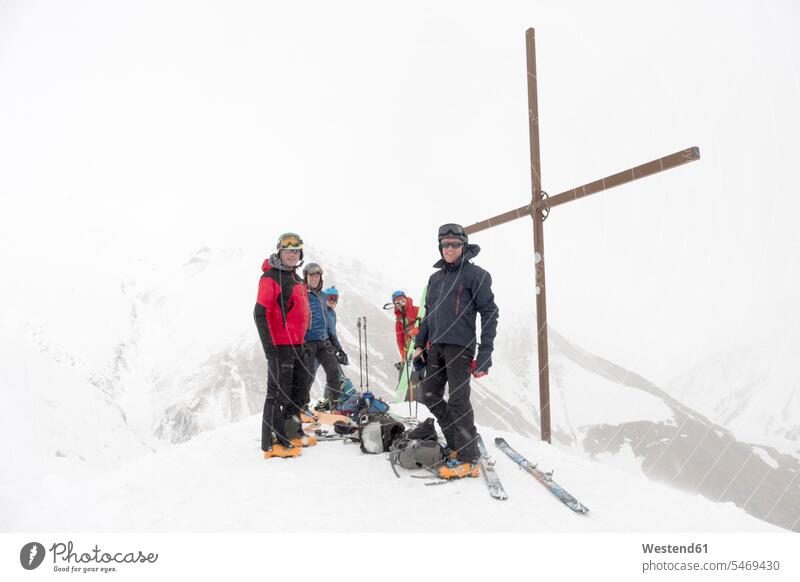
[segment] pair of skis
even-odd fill
[[[498,437],[495,441],[495,445],[522,468],[529,473],[541,484],[565,505],[573,511],[582,515],[590,510],[551,478],[552,472],[547,473],[540,470],[536,465],[531,463],[509,445],[505,439]],[[495,461],[489,456],[482,438],[478,434],[478,443],[480,454],[480,462],[491,496],[496,499],[501,500],[507,499],[507,495],[494,468]]]

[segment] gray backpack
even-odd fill
[[[400,476],[396,468],[396,464],[408,470],[424,469],[435,473],[445,460],[444,448],[436,441],[399,438],[394,441],[390,448],[390,459],[393,471],[399,479]]]
[[[389,451],[393,442],[404,433],[406,429],[403,423],[393,419],[387,415],[379,414],[362,417],[362,422],[357,430],[362,453],[377,454]]]

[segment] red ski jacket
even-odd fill
[[[416,333],[419,323],[417,319],[419,308],[414,306],[412,298],[405,296],[406,304],[404,312],[395,307],[394,312],[396,319],[396,339],[399,351],[402,359],[406,359],[406,346],[410,345]]]
[[[285,345],[301,345],[310,323],[310,310],[308,300],[308,290],[294,269],[281,264],[277,254],[273,254],[270,258],[264,261],[262,267],[263,272],[259,284],[256,304],[254,310],[254,317],[262,344],[265,350],[270,347]]]

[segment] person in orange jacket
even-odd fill
[[[414,306],[412,298],[408,297],[403,291],[399,290],[392,293],[392,302],[394,306],[394,312],[396,320],[396,339],[401,359],[402,360],[394,365],[398,370],[402,370],[405,361],[408,354],[408,350],[418,330],[419,321],[417,319],[419,308]]]

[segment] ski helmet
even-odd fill
[[[303,240],[297,233],[287,232],[279,235],[276,246],[278,252],[283,250],[300,249],[300,260],[302,261],[304,256],[303,249]]]
[[[397,290],[392,293],[392,301],[393,301],[399,297],[406,297],[406,296],[405,292],[401,290]]]
[[[438,234],[438,241],[441,242],[443,238],[448,238],[448,237],[460,239],[465,245],[468,244],[468,236],[465,230],[461,225],[453,223],[448,223],[439,227]]]
[[[321,266],[317,263],[312,262],[304,266],[303,271],[304,276],[316,274],[323,275],[324,272]]]
[[[339,297],[339,293],[336,287],[330,287],[322,291],[329,297]]]

